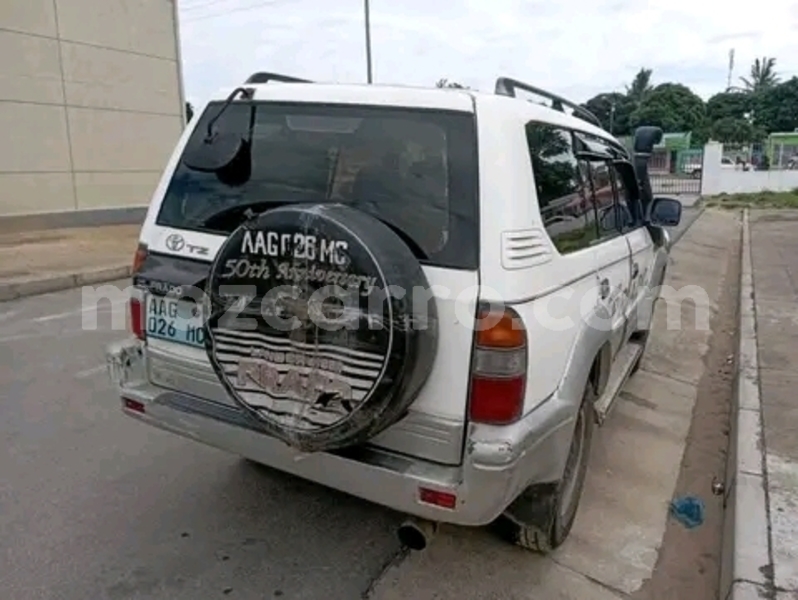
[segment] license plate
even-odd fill
[[[197,347],[204,347],[205,339],[201,307],[192,301],[180,300],[161,296],[147,295],[145,318],[147,337],[165,340]]]

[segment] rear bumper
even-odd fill
[[[137,420],[367,500],[420,518],[463,525],[478,526],[492,522],[529,484],[556,481],[561,475],[570,442],[573,415],[567,404],[551,398],[516,424],[506,427],[470,426],[463,462],[460,466],[442,465],[371,447],[353,448],[333,453],[304,454],[253,428],[246,411],[152,385],[147,379],[145,367],[146,351],[136,339],[110,345],[107,354],[109,373],[121,396],[123,412]],[[457,498],[455,507],[451,509],[421,502],[420,488],[452,494]]]

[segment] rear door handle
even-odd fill
[[[631,275],[632,279],[636,279],[639,274],[639,267],[638,263],[634,263],[633,262]]]
[[[605,278],[600,281],[600,288],[599,290],[601,299],[605,299],[609,296],[610,288],[609,279]]]

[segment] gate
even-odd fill
[[[664,195],[699,194],[701,189],[703,154],[703,149],[690,149],[675,151],[664,149],[655,149],[649,160],[649,173],[652,189],[652,193]]]

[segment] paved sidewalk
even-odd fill
[[[641,370],[629,382],[604,427],[595,431],[587,482],[573,532],[567,543],[550,557],[542,557],[497,540],[487,529],[444,527],[427,550],[389,567],[370,595],[371,600],[499,599],[506,600],[651,600],[703,600],[717,581],[703,581],[695,573],[712,573],[717,556],[698,538],[710,531],[719,539],[722,519],[722,499],[711,494],[711,471],[679,490],[680,469],[700,387],[706,371],[705,363],[712,331],[695,324],[696,308],[707,308],[700,297],[681,302],[681,328],[668,328],[668,304],[658,302],[652,336]],[[730,283],[729,265],[734,262],[739,220],[736,214],[712,211],[701,215],[674,249],[665,283],[677,289],[692,285],[702,286],[707,292],[711,317],[715,318],[720,297]],[[705,522],[699,530],[682,532],[667,560],[659,561],[668,523],[668,504],[675,494],[702,496],[707,509]],[[691,582],[679,577],[691,573]],[[680,316],[678,306],[670,316]],[[703,437],[723,434],[708,432]],[[718,445],[725,448],[725,437]]]
[[[768,491],[773,578],[778,600],[798,597],[798,211],[751,211],[750,216],[751,245],[758,345],[759,382],[764,430],[766,478]]]
[[[125,271],[132,262],[141,225],[114,225],[98,227],[59,229],[0,234],[0,301],[31,294],[53,291],[87,283],[120,278],[128,275]]]

